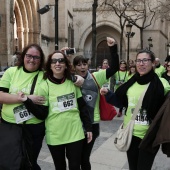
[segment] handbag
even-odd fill
[[[22,144],[21,146],[22,140],[22,130],[21,126],[15,125],[17,124],[5,123],[0,123],[0,169],[5,169],[18,170],[20,169],[20,165],[22,161]]]
[[[135,121],[136,116],[142,104],[142,101],[146,91],[147,90],[150,83],[148,83],[147,86],[141,95],[137,104],[133,113],[133,116],[132,116],[130,121],[128,123],[126,127],[125,128],[123,122],[118,129],[114,142],[115,146],[119,151],[126,152],[129,148],[131,143]]]
[[[105,98],[106,97],[100,94],[99,106],[100,112],[100,119],[103,121],[109,121],[113,119],[117,114],[116,110],[113,105],[112,105],[108,103],[107,102]],[[92,75],[93,77],[99,89],[100,89],[100,87],[95,78],[93,74]]]

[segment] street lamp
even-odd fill
[[[58,0],[55,0],[55,5],[46,5],[42,8],[36,11],[40,14],[43,14],[49,11],[50,10],[50,6],[55,6],[55,50],[58,50]]]
[[[126,33],[127,31],[126,36],[128,40],[128,44],[127,53],[127,64],[129,60],[129,52],[130,38],[132,38],[135,34],[135,32],[131,32],[132,26],[134,26],[130,23],[129,22],[126,26]]]
[[[152,40],[152,39],[153,38],[149,37],[148,41],[149,47],[149,51],[152,46],[153,48]]]

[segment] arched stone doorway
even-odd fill
[[[105,40],[104,40],[100,42],[97,47],[97,56],[96,54],[97,58],[97,63],[96,61],[97,65],[96,63],[97,67],[99,66],[102,66],[102,63],[104,59],[108,59],[109,62],[111,58],[109,47],[108,49],[107,41]]]
[[[108,46],[106,40],[107,37],[111,37],[114,38],[118,46],[118,54],[119,52],[120,36],[120,32],[114,26],[112,27],[108,25],[102,25],[98,27],[97,26],[96,33],[97,31],[96,40],[96,58],[92,58],[92,33],[90,32],[84,39],[84,41],[83,54],[85,58],[90,58],[92,62],[91,61],[91,65],[92,69],[94,69],[98,66],[101,66],[103,59],[106,58],[109,60],[110,60],[111,54],[110,56],[110,51]],[[123,52],[125,49],[125,42],[123,39]],[[96,62],[96,66],[95,64]]]

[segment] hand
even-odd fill
[[[107,42],[108,46],[114,46],[116,42],[115,41],[113,38],[109,37],[107,37]]]
[[[17,94],[18,96],[18,100],[21,102],[23,102],[27,100],[27,96],[22,92],[18,92]]]
[[[64,47],[59,50],[64,53],[64,51],[69,49],[69,47]]]
[[[68,47],[63,47],[63,49],[62,47],[60,51],[65,54],[65,50],[68,50],[70,48]],[[71,55],[66,55],[69,60],[69,56]]]
[[[102,95],[106,95],[108,93],[108,89],[104,87],[103,86],[100,90],[100,94]]]
[[[81,87],[82,86],[84,82],[84,78],[78,75],[75,75],[77,79],[75,83],[74,84],[79,87]]]
[[[45,101],[45,97],[42,96],[30,95],[27,97],[30,98],[33,102],[34,104],[43,105],[44,104],[46,100]]]
[[[90,143],[92,140],[92,132],[87,132],[87,143]]]

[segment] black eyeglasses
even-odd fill
[[[135,60],[136,64],[137,65],[139,65],[142,61],[142,64],[146,64],[150,61],[152,60],[150,59],[144,58],[143,60],[139,59],[137,59]]]
[[[170,67],[170,65],[167,65],[167,67]]]
[[[64,64],[65,63],[65,59],[64,58],[60,58],[56,59],[57,58],[52,58],[51,60],[51,64],[56,64],[58,61],[60,64]]]
[[[38,60],[42,57],[38,56],[34,56],[30,54],[25,54],[26,58],[30,60],[33,58],[34,60]]]

